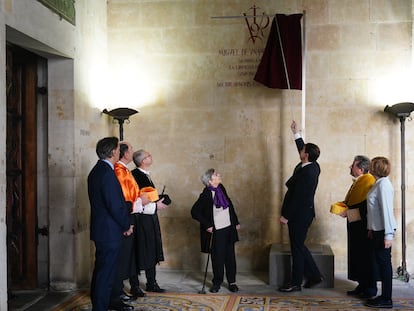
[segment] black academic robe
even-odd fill
[[[137,213],[136,216],[135,235],[137,245],[136,249],[137,253],[136,255],[138,270],[146,270],[154,267],[158,262],[164,261],[164,257],[162,243],[161,231],[158,217],[156,209],[155,214],[151,215]],[[155,187],[155,186],[148,176],[143,172],[137,168],[131,171],[131,172],[137,182],[140,189],[147,187]]]
[[[375,287],[374,281],[378,279],[378,274],[376,265],[372,267],[370,255],[372,253],[371,244],[368,239],[367,220],[367,204],[366,197],[369,190],[375,182],[375,178],[369,174],[364,174],[354,181],[354,182],[347,194],[344,202],[347,206],[349,211],[359,209],[360,220],[351,220],[348,218],[347,224],[348,246],[348,278],[351,280],[358,281],[362,289],[371,288]]]

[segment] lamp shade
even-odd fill
[[[101,112],[103,113],[113,117],[113,119],[118,121],[119,125],[120,139],[122,142],[123,138],[123,125],[126,120],[128,124],[129,122],[129,117],[139,112],[139,111],[129,108],[116,108],[114,109],[109,111],[105,109]]]
[[[384,112],[390,113],[391,114],[399,118],[402,117],[408,117],[413,110],[414,112],[414,103],[408,102],[401,102],[403,103],[399,103],[392,106],[388,106],[388,105],[384,108]]]
[[[132,115],[133,115],[139,112],[139,111],[129,108],[116,108],[114,109],[109,111],[106,109],[105,108],[102,112],[111,116],[116,119],[126,120],[127,119]]]

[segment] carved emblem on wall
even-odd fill
[[[45,6],[57,14],[62,18],[74,25],[76,24],[75,11],[75,0],[39,0],[37,1],[41,3]]]
[[[265,40],[265,35],[264,33],[265,29],[269,26],[270,22],[270,17],[274,17],[274,15],[269,15],[264,12],[257,12],[262,9],[255,5],[254,5],[247,10],[247,11],[242,13],[242,15],[215,16],[211,16],[212,19],[244,19],[247,26],[248,31],[249,35],[249,40],[254,44],[258,38],[260,40]]]
[[[260,14],[257,13],[257,9],[261,9],[255,5],[248,10],[252,11],[252,15],[248,16],[250,15],[246,12],[242,15],[245,16],[245,21],[247,25],[249,31],[250,37],[250,41],[251,39],[254,44],[256,40],[257,39],[265,39],[264,31],[268,26],[270,22],[270,20],[269,15],[268,15],[263,12]],[[249,20],[249,16],[250,18],[252,20]]]

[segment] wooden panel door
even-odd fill
[[[6,200],[6,210],[8,265],[8,285],[9,289],[17,288],[22,289],[28,289],[37,287],[37,204],[37,188],[36,181],[37,169],[36,162],[36,83],[37,56],[23,49],[8,44],[6,58],[7,107],[6,170],[7,177]]]

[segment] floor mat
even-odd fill
[[[375,309],[363,306],[366,301],[354,298],[332,297],[290,297],[248,296],[238,296],[231,311],[304,311],[331,310],[344,311],[375,310]],[[414,300],[400,299],[394,299],[393,304],[394,305],[393,310],[414,310]]]
[[[349,297],[322,297],[280,296],[250,295],[192,294],[175,293],[155,294],[151,293],[146,296],[130,303],[133,306],[135,311],[304,311],[331,310],[344,311],[375,310],[364,306],[364,300]],[[84,311],[92,309],[88,292],[84,292],[75,296],[54,310],[55,311]],[[393,300],[394,305],[393,310],[414,310],[414,299],[399,299],[397,298]]]

